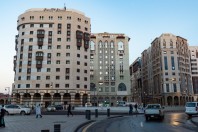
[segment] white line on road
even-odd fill
[[[140,122],[140,126],[143,127],[143,122]]]

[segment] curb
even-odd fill
[[[190,119],[193,124],[197,126],[198,126],[198,122],[194,121],[192,120],[194,119]]]
[[[82,127],[87,125],[95,121],[93,120],[89,120],[91,121],[87,121],[79,125],[75,128],[74,132],[78,132],[78,129],[79,131]]]

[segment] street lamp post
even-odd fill
[[[9,105],[10,101],[9,102],[10,98],[10,87],[5,87],[6,92],[8,89],[8,96],[7,100],[9,100],[7,102]]]

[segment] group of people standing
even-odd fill
[[[133,105],[131,103],[129,106],[129,114],[131,115],[133,112]],[[135,111],[135,113],[138,113],[138,109],[137,111],[138,108],[138,105],[136,104],[134,105]]]

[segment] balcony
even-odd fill
[[[36,68],[42,68],[42,64],[36,64]]]
[[[37,38],[44,38],[44,34],[37,34]]]
[[[38,46],[43,46],[43,41],[39,41],[37,42]]]
[[[36,60],[43,60],[43,56],[36,56]]]

